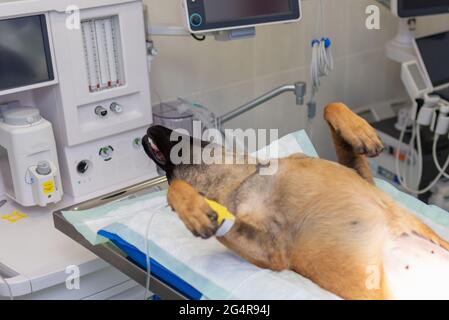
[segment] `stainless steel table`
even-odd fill
[[[90,244],[64,217],[62,211],[78,211],[85,210],[101,206],[112,202],[135,198],[142,195],[167,189],[168,185],[165,177],[160,177],[114,192],[110,194],[59,210],[53,213],[54,224],[57,229],[92,252],[100,258],[107,262],[140,284],[145,287],[147,278],[147,271],[131,261],[127,255],[110,241],[103,244],[95,245]],[[152,275],[151,274],[150,291],[165,300],[185,300],[187,298],[166,283]]]

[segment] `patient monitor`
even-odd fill
[[[299,20],[301,16],[300,0],[195,0],[182,0],[182,4],[187,28],[191,33],[206,33],[226,30],[245,29],[250,29],[258,25],[290,22]]]
[[[445,13],[449,13],[449,0],[378,0],[388,6],[395,15],[401,18],[407,18],[428,15],[441,14]]]
[[[0,125],[1,129],[11,137],[8,141],[0,140],[2,147],[7,150],[10,164],[19,166],[0,176],[3,188],[16,202],[27,206],[44,204],[37,194],[33,200],[29,197],[20,197],[7,190],[20,190],[20,185],[26,187],[37,167],[41,173],[55,172],[54,185],[60,193],[52,198],[53,203],[59,201],[63,185],[64,195],[78,202],[104,194],[151,178],[157,175],[155,167],[142,151],[141,140],[152,121],[143,3],[138,0],[107,0],[97,1],[75,0],[59,0],[11,1],[7,0],[0,3],[0,105],[14,102],[14,106],[27,106],[28,117],[21,117],[22,123],[15,123],[8,114],[8,121],[13,122],[20,127],[13,127],[5,122]],[[31,133],[40,126],[47,128],[41,133],[48,136],[48,145],[42,145],[41,135]],[[32,163],[19,161],[24,157],[22,151],[30,152],[33,159]],[[16,138],[21,132],[25,132],[29,135]],[[57,148],[52,148],[51,141],[55,141]],[[59,174],[63,181],[60,186]]]
[[[413,40],[415,36],[416,24],[416,17],[440,14],[449,13],[449,0],[376,0],[389,8],[393,14],[400,18],[398,32],[394,39],[387,43],[386,48],[386,52],[388,57],[393,60],[401,63],[409,61],[415,58],[413,50]]]
[[[415,49],[418,60],[423,68],[425,78],[427,83],[431,86],[433,91],[449,102],[449,31],[436,34],[415,39],[414,44]]]

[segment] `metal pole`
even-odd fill
[[[293,92],[296,96],[296,102],[299,106],[304,104],[304,97],[306,93],[306,84],[303,82],[298,82],[291,85],[285,85],[277,88],[247,103],[233,110],[218,118],[218,123],[223,124],[228,122],[245,113],[286,92]]]

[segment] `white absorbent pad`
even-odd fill
[[[204,298],[211,299],[337,299],[334,295],[322,289],[307,279],[291,271],[277,272],[258,268],[237,256],[223,246],[214,238],[206,241],[195,237],[187,229],[174,212],[166,207],[156,209],[152,207],[147,210],[140,210],[130,213],[130,219],[124,223],[115,223],[103,229],[107,232],[115,234],[145,254],[147,244],[149,256],[175,274],[203,294]],[[155,203],[166,198],[166,194],[162,194],[154,199]],[[148,244],[145,242],[148,230]],[[128,211],[128,207],[123,209]]]

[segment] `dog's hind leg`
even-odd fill
[[[394,236],[399,237],[405,234],[415,234],[436,244],[449,251],[449,244],[446,240],[441,237],[434,231],[417,217],[411,213],[404,209],[400,207],[393,207],[390,211],[389,224],[390,231]]]
[[[356,170],[363,178],[373,184],[373,177],[367,161],[367,157],[375,157],[383,150],[383,146],[374,129],[362,118],[357,115],[345,105],[341,103],[334,103],[326,106],[324,116],[330,127],[338,159],[341,164]]]
[[[224,245],[243,258],[260,267],[279,271],[289,268],[289,256],[284,248],[279,245],[281,243],[290,243],[283,238],[284,235],[274,235],[272,229],[261,215],[240,213],[236,215],[236,220],[234,225],[230,232],[223,237],[216,238]],[[175,180],[170,185],[167,198],[169,204],[178,215],[190,231],[196,236],[206,239],[212,237],[216,234],[218,228],[217,219],[217,215],[207,203],[202,195],[201,195],[187,182],[180,180]]]

